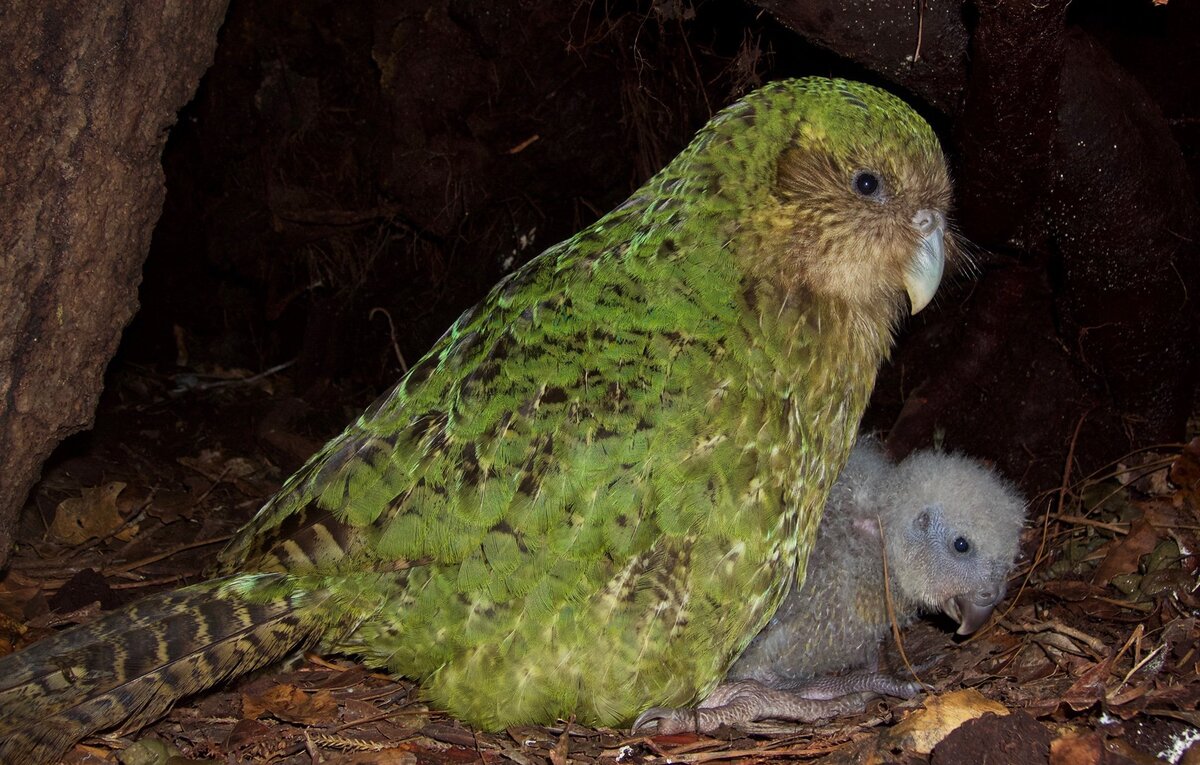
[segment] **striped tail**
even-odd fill
[[[321,619],[320,594],[294,586],[294,579],[281,574],[237,575],[145,598],[86,625],[78,626],[34,644],[28,649],[0,658],[0,764],[51,762],[85,735],[124,723],[127,729],[139,728],[167,711],[177,699],[276,660],[301,647],[309,646],[319,638],[327,621]]]

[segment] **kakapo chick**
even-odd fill
[[[904,627],[920,614],[941,610],[959,622],[958,634],[969,634],[983,625],[1006,592],[1006,579],[1013,566],[1025,511],[1021,497],[1007,481],[971,458],[929,450],[917,452],[898,464],[890,463],[874,439],[861,438],[830,495],[803,585],[789,594],[767,626],[755,638],[727,674],[726,681],[696,709],[650,709],[638,720],[637,727],[656,725],[656,732],[710,731],[722,725],[771,718],[809,721],[861,709],[865,696],[879,693],[909,698],[920,686],[874,671],[881,642],[891,629],[887,600],[889,589],[895,618]],[[884,588],[886,553],[888,588]]]

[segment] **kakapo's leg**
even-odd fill
[[[816,700],[834,700],[851,694],[866,693],[872,695],[884,695],[902,698],[911,698],[921,691],[921,685],[915,682],[901,679],[886,673],[875,671],[857,671],[841,675],[825,677],[791,683],[783,683],[773,686],[775,690],[794,694],[802,698]]]
[[[722,684],[697,708],[677,708],[655,707],[644,712],[634,723],[634,730],[651,729],[658,734],[689,732],[708,733],[724,725],[732,725],[766,719],[774,719],[809,722],[862,711],[867,701],[880,694],[910,699],[921,690],[921,685],[882,673],[864,671],[771,687],[755,680],[741,680]]]
[[[863,710],[866,701],[874,694],[856,693],[833,699],[816,699],[808,698],[794,691],[775,689],[754,680],[741,680],[719,686],[702,704],[695,708],[678,708],[656,707],[649,709],[637,718],[632,728],[636,731],[652,731],[658,734],[689,732],[708,733],[722,726],[773,718],[808,722]]]

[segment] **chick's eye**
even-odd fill
[[[956,552],[961,553],[967,553],[970,549],[970,543],[963,537],[957,537],[953,542],[953,547]]]
[[[855,192],[865,197],[875,197],[879,195],[881,186],[881,182],[879,176],[873,172],[866,170],[861,170],[855,173],[853,180],[853,187]]]

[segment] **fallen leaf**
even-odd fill
[[[1103,749],[1099,736],[1094,733],[1083,735],[1076,735],[1072,734],[1060,737],[1051,742],[1050,755],[1050,765],[1099,765]]]
[[[259,694],[243,693],[242,699],[243,709],[243,716],[249,719],[257,719],[269,715],[284,721],[307,725],[327,724],[333,721],[337,714],[337,703],[330,691],[320,691],[310,694],[290,684],[278,684]]]
[[[1105,589],[1089,582],[1067,579],[1069,580],[1053,580],[1045,582],[1039,589],[1042,593],[1070,603],[1081,602],[1094,597],[1111,595]]]
[[[143,738],[121,751],[118,758],[122,765],[164,765],[177,759],[182,759],[182,753],[172,745],[153,738]]]
[[[1193,513],[1200,510],[1200,437],[1191,440],[1177,457],[1171,466],[1169,476],[1171,482],[1177,487],[1181,499],[1189,505]]]
[[[235,752],[257,744],[271,735],[270,728],[262,723],[252,719],[241,719],[234,725],[225,742],[225,748]],[[243,709],[245,709],[245,701],[243,701]]]
[[[1093,664],[1080,674],[1068,690],[1062,694],[1062,701],[1076,711],[1081,711],[1090,707],[1106,695],[1107,687],[1107,679],[1111,671],[1112,657]]]
[[[1171,454],[1152,450],[1139,453],[1132,464],[1118,463],[1117,481],[1124,486],[1131,486],[1143,494],[1155,497],[1168,496],[1175,492],[1169,480],[1170,463]],[[1164,466],[1147,473],[1146,466],[1153,463],[1164,464]]]
[[[1098,566],[1093,576],[1093,582],[1100,584],[1109,583],[1116,575],[1137,572],[1141,556],[1153,551],[1163,532],[1153,526],[1147,518],[1143,517],[1133,522],[1130,532],[1118,543],[1112,546]]]
[[[351,754],[338,760],[342,765],[416,765],[418,758],[413,752],[398,747],[394,747],[374,752],[367,752]]]
[[[63,500],[58,506],[50,530],[52,536],[59,541],[72,545],[82,544],[90,539],[110,535],[125,522],[119,510],[117,499],[126,484],[117,480],[102,486],[82,489],[81,497]],[[123,541],[129,541],[137,532],[137,525],[130,525],[119,532],[116,536]]]
[[[964,722],[981,717],[988,711],[1002,716],[1008,714],[1008,710],[1001,704],[985,697],[974,689],[966,689],[930,698],[925,703],[925,708],[912,714],[891,729],[887,736],[888,747],[921,754],[929,754],[937,744]]]

